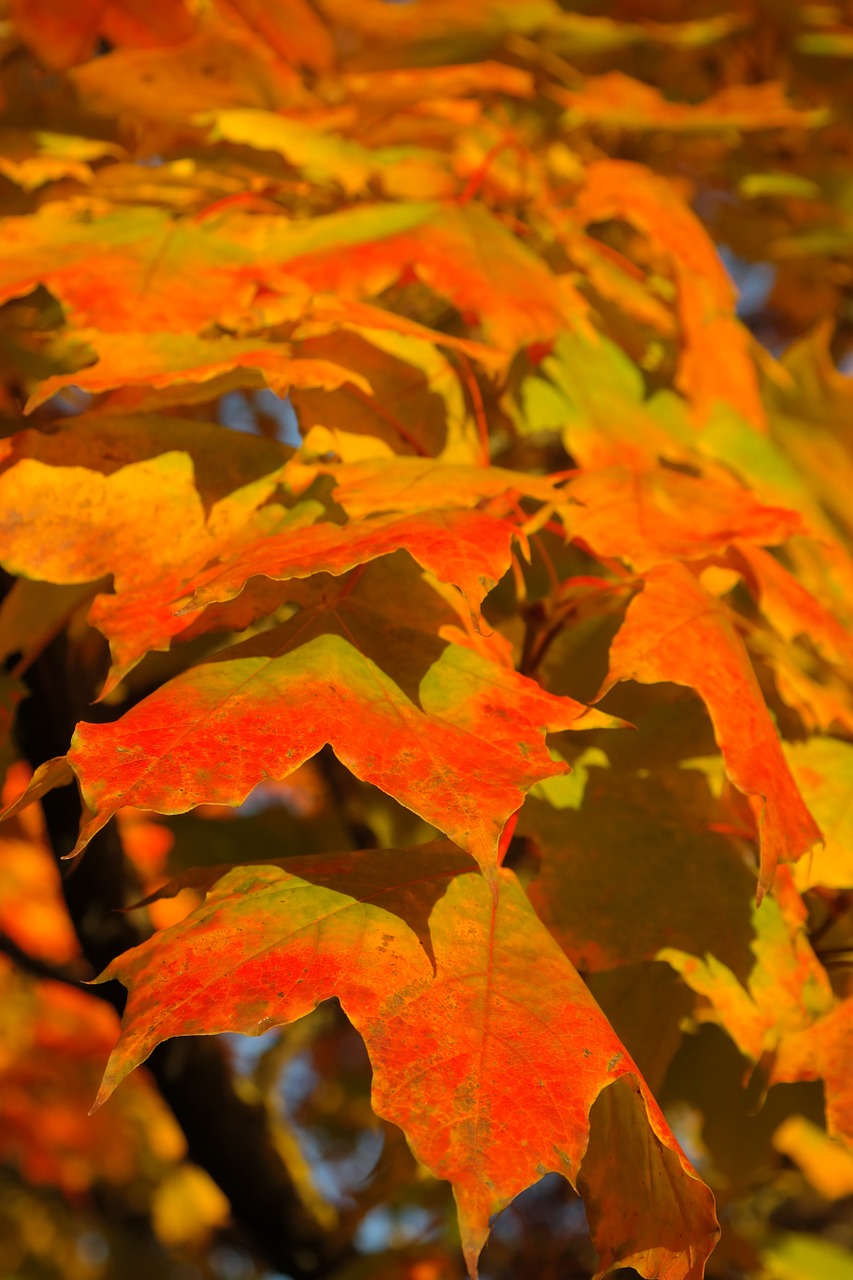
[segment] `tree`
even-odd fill
[[[830,6],[608,3],[289,0],[11,0],[4,38],[0,540],[4,803],[0,1070],[1,1270],[24,1277],[245,1276],[394,1277],[509,1276],[587,1276],[629,1266],[648,1278],[841,1275],[850,1233],[838,1208],[853,1192],[853,996],[849,984],[853,874],[853,573],[849,167],[853,33]]]

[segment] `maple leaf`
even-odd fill
[[[853,1044],[853,998],[837,1001],[836,1005],[809,1026],[782,1038],[773,1067],[772,1076],[775,1081],[788,1081],[821,1079],[825,1081],[827,1130],[830,1134],[844,1139],[849,1147],[853,1147],[853,1089],[850,1082],[849,1062]]]
[[[540,377],[526,379],[520,388],[523,419],[533,431],[547,427],[561,432],[567,452],[584,468],[627,467],[638,473],[659,466],[661,459],[696,469],[696,436],[686,419],[683,403],[662,393],[647,399],[641,371],[616,344],[601,336],[594,341],[581,334],[563,334],[541,364]],[[786,500],[777,496],[779,506]]]
[[[293,357],[287,345],[248,339],[219,338],[212,340],[187,336],[177,340],[175,333],[107,334],[85,329],[75,332],[75,342],[82,340],[98,354],[95,363],[76,372],[47,378],[29,398],[25,411],[30,412],[63,388],[71,385],[95,395],[118,388],[146,387],[169,390],[168,403],[180,403],[186,384],[192,385],[192,395],[199,398],[194,384],[207,384],[219,379],[215,386],[205,386],[203,399],[207,400],[236,384],[233,378],[223,386],[222,377],[239,369],[236,385],[268,387],[284,396],[293,386],[323,387],[331,390],[350,382],[366,395],[373,394],[369,383],[361,374],[327,361]]]
[[[725,816],[714,803],[704,776],[696,770],[656,770],[646,778],[621,770],[584,765],[582,756],[570,781],[586,778],[578,807],[554,808],[543,800],[530,798],[521,813],[517,832],[534,842],[541,859],[540,870],[529,891],[535,909],[575,965],[585,972],[598,972],[654,959],[663,945],[701,956],[710,951],[740,975],[751,962],[749,901],[756,884],[731,837],[719,830]]]
[[[112,725],[79,724],[68,759],[81,785],[88,811],[75,852],[121,807],[153,808],[161,812],[183,812],[201,803],[239,804],[263,778],[285,778],[328,742],[353,774],[383,789],[469,850],[493,877],[502,829],[534,781],[565,771],[545,750],[544,730],[601,727],[618,722],[570,698],[554,697],[512,669],[501,646],[450,643],[436,634],[457,617],[407,566],[387,558],[339,580],[318,575],[298,593],[294,583],[286,593],[302,605],[295,617],[210,658],[160,688]],[[32,798],[67,778],[58,760],[46,774],[37,772],[27,794]],[[411,624],[423,615],[423,631]]]
[[[724,962],[714,955],[687,957],[678,948],[663,947],[658,956],[677,969],[692,988],[710,999],[717,1018],[747,1057],[757,1062],[765,1051],[774,1050],[789,1032],[799,1032],[832,1008],[833,998],[828,978],[804,934],[805,908],[791,880],[790,868],[780,868],[771,897],[752,909],[754,937],[752,945],[753,963],[742,983]]]
[[[511,497],[516,494],[534,499],[543,504],[556,504],[562,496],[563,476],[524,475],[496,466],[481,467],[431,459],[392,457],[366,460],[362,462],[317,464],[302,470],[297,460],[289,466],[287,476],[295,492],[306,489],[318,472],[330,474],[335,478],[334,498],[353,519],[377,512],[403,511],[412,513],[439,507],[473,508],[485,499]]]
[[[746,1056],[756,1062],[765,1055],[770,1083],[817,1079],[825,1080],[827,1129],[853,1145],[853,1092],[847,1067],[853,1036],[853,999],[834,999],[828,976],[805,936],[806,908],[794,885],[790,868],[780,868],[772,899],[755,912],[755,964],[744,985],[714,956],[698,959],[671,948],[662,949],[659,956],[673,966],[693,989],[706,997],[711,1007],[705,1016],[720,1022]]]
[[[300,422],[306,455],[334,453],[351,461],[354,435],[368,454],[381,455],[383,442],[393,454],[412,454],[461,462],[478,461],[482,456],[482,441],[472,421],[458,373],[451,360],[436,349],[434,335],[422,327],[370,328],[379,309],[356,302],[347,307],[339,303],[339,321],[332,310],[317,306],[310,321],[296,331],[300,353],[362,370],[374,394],[368,398],[354,383],[344,383],[337,392],[296,387],[290,397]],[[483,362],[483,349],[471,344],[461,349]],[[353,326],[350,320],[360,309],[365,325]],[[329,423],[345,424],[330,429]]]
[[[779,83],[743,84],[722,90],[698,104],[667,101],[658,90],[617,70],[601,76],[590,78],[581,89],[565,91],[561,96],[572,113],[611,126],[615,124],[634,130],[659,129],[693,132],[716,131],[722,123],[743,130],[781,129],[823,122],[820,112],[800,112],[789,104]]]
[[[762,611],[784,640],[790,641],[806,634],[827,660],[842,666],[853,662],[853,640],[835,615],[804,586],[773,556],[759,547],[738,543],[734,544],[727,558],[731,565],[739,569]]]
[[[851,996],[832,958],[847,950],[853,578],[849,350],[843,269],[852,233],[834,157],[849,133],[841,85],[850,36],[815,5],[695,16],[685,4],[582,14],[555,0],[442,0],[398,6],[374,0],[9,0],[0,96],[14,107],[0,136],[0,550],[1,768],[7,802],[26,779],[16,749],[38,764],[5,829],[1,948],[39,973],[113,954],[124,850],[147,892],[179,870],[188,892],[153,904],[141,928],[166,927],[112,964],[132,993],[106,1087],[166,1036],[284,1025],[337,996],[368,1047],[376,1111],[402,1127],[423,1167],[453,1183],[471,1272],[495,1215],[547,1171],[561,1172],[583,1196],[600,1272],[626,1265],[659,1280],[698,1280],[716,1231],[710,1203],[646,1088],[679,1103],[678,1130],[709,1153],[725,1204],[726,1256],[771,1269],[799,1264],[795,1246],[770,1241],[755,1208],[785,1195],[769,1141],[788,1104],[775,1089],[763,1116],[764,1150],[748,1157],[730,1138],[744,1053],[769,1083],[823,1081],[827,1129],[851,1140]],[[190,1171],[154,1150],[163,1131],[140,1076],[92,1123],[81,1115],[116,1025],[92,1000],[2,965],[2,1157],[16,1166],[0,1218],[23,1267],[61,1271],[83,1228],[123,1245],[105,1207],[123,1197],[207,1269]],[[299,1052],[319,1084],[288,1122],[359,1142],[370,1119],[350,1071],[353,1030],[329,1008],[286,1032],[239,1087],[263,1092],[273,1141],[254,1145],[261,1108],[230,1150],[209,1113],[202,1145],[251,1247],[277,1272],[338,1273],[355,1229],[407,1208],[371,1269],[395,1280],[437,1280],[455,1270],[438,1230],[425,1250],[407,1236],[409,1206],[438,1224],[447,1206],[388,1124],[384,1160],[342,1215],[306,1191],[309,1161],[281,1141],[275,1071]],[[71,782],[83,792],[79,849],[114,814],[118,825],[64,885],[81,946],[73,938],[29,801]],[[551,1217],[535,1241],[525,1211],[492,1241],[494,1273],[589,1271],[547,1185],[530,1200]],[[191,1134],[199,1088],[177,1054],[161,1085]],[[34,1199],[42,1182],[79,1198],[65,1234],[53,1198]],[[622,681],[612,700],[638,729],[584,705]],[[103,644],[113,659],[97,712],[72,725],[98,690]],[[80,1196],[102,1175],[117,1187],[78,1213]],[[67,823],[45,806],[57,857],[66,852]],[[745,845],[759,843],[758,910]],[[29,1250],[48,1222],[54,1254]]]
[[[758,542],[782,542],[803,528],[799,513],[764,507],[742,489],[702,477],[689,476],[667,468],[632,471],[622,467],[587,471],[568,482],[563,492],[568,501],[580,503],[581,510],[567,508],[561,513],[571,536],[581,541],[598,556],[618,556],[640,571],[672,559],[703,559],[738,539],[753,539]]]
[[[620,680],[632,679],[644,683],[667,681],[695,688],[707,706],[730,781],[749,798],[758,822],[760,841],[759,899],[771,886],[778,861],[796,861],[822,839],[821,832],[805,805],[792,776],[747,655],[725,609],[684,566],[674,565],[658,565],[645,572],[643,591],[630,603],[624,622],[610,650],[609,672],[599,697]]]
[[[555,336],[562,328],[573,327],[585,309],[574,290],[565,289],[537,257],[485,210],[476,205],[434,204],[420,225],[362,247],[358,253],[335,249],[295,258],[288,263],[288,272],[314,289],[361,298],[374,296],[398,280],[408,269],[463,313],[477,316],[487,339],[510,354],[526,343]]]
[[[824,833],[824,844],[799,862],[794,869],[795,881],[800,891],[815,885],[824,885],[846,890],[853,885],[853,744],[830,737],[815,736],[803,742],[785,744],[786,758],[805,800]]]
[[[193,574],[194,563],[185,564],[171,579],[171,597],[162,576],[142,590],[123,593],[121,597],[98,596],[88,617],[109,638],[114,664],[104,692],[108,692],[148,650],[168,648],[171,639],[191,627],[193,636],[208,624],[220,625],[222,612],[195,619],[189,617],[212,603],[227,602],[241,593],[251,577],[263,577],[281,582],[307,578],[318,573],[340,574],[401,549],[440,580],[459,587],[475,620],[484,597],[509,567],[512,526],[481,513],[431,511],[403,517],[381,516],[340,526],[327,522],[306,525],[320,510],[312,503],[300,503],[279,526],[278,531],[241,546],[216,546],[217,561]],[[263,615],[264,609],[249,602],[246,620],[231,621],[235,630]],[[274,594],[267,612],[271,612],[288,602],[286,590]],[[204,558],[196,557],[195,568],[210,559],[215,547],[208,544]]]
[[[691,211],[682,205],[671,185],[642,167],[628,162],[604,160],[589,166],[575,208],[575,215],[582,225],[617,217],[642,230],[653,242],[657,241],[670,257],[678,286],[678,312],[684,339],[676,385],[695,406],[697,421],[706,422],[714,403],[720,399],[735,408],[745,419],[762,430],[767,422],[758,391],[756,370],[750,354],[748,336],[735,317],[733,289],[711,241]],[[712,355],[723,346],[729,354],[723,369]]]
[[[122,467],[108,475],[76,466],[51,466],[33,458],[23,458],[0,475],[0,526],[3,532],[3,563],[8,569],[26,576],[61,583],[89,582],[113,574],[118,591],[168,572],[185,561],[206,563],[221,543],[254,518],[261,527],[281,522],[282,509],[258,511],[275,489],[278,476],[275,472],[223,497],[206,516],[196,483],[192,458],[184,452],[169,452]],[[33,543],[32,528],[40,528],[43,540]],[[308,506],[303,516],[311,518],[317,514],[317,507]]]
[[[372,253],[384,237],[397,237],[433,216],[436,206],[423,201],[359,207],[303,222],[279,217],[222,213],[202,219],[174,219],[168,212],[146,205],[126,209],[49,202],[33,216],[3,219],[3,242],[0,251],[0,299],[19,297],[41,282],[60,300],[76,325],[102,333],[198,334],[239,307],[244,311],[253,302],[259,282],[276,293],[299,286],[293,263],[305,264],[312,256],[338,250],[350,256],[362,243]]]
[[[565,769],[552,761],[544,745],[545,728],[593,727],[611,720],[571,699],[552,697],[531,681],[458,645],[431,644],[409,628],[393,630],[371,610],[364,573],[354,587],[345,580],[290,621],[221,653],[164,685],[112,725],[79,724],[68,756],[93,816],[85,825],[76,852],[122,805],[179,813],[204,802],[239,804],[264,777],[283,779],[328,742],[352,773],[389,793],[470,851],[493,874],[502,829],[532,783]],[[376,583],[396,581],[384,574]]]
[[[218,566],[204,575],[205,581],[194,588],[185,610],[189,611],[236,596],[250,577],[261,575],[278,580],[307,577],[320,571],[337,575],[377,557],[402,549],[439,579],[459,587],[473,613],[478,611],[483,599],[509,567],[509,544],[514,526],[481,513],[433,511],[406,516],[381,516],[340,526],[325,523],[301,530],[294,536],[270,536],[240,550],[222,567]]]
[[[131,30],[129,44],[74,68],[69,77],[77,94],[93,114],[111,116],[131,108],[146,120],[185,125],[186,120],[201,112],[229,106],[264,108],[289,102],[299,87],[297,69],[273,53],[271,46],[254,30],[251,11],[242,22],[232,5],[191,12],[178,0],[178,23],[175,27],[175,4],[170,0],[158,0],[166,8],[160,22],[165,29],[157,41]],[[319,46],[328,40],[313,10],[302,0],[286,0],[295,9],[296,29],[302,28],[302,38],[289,34],[289,44],[304,56],[307,46],[319,53]],[[129,20],[126,4],[118,9],[119,36]],[[271,24],[274,30],[291,25],[282,16]],[[174,25],[169,31],[169,15]]]
[[[690,1168],[638,1072],[571,965],[537,922],[512,873],[502,871],[497,901],[481,877],[466,872],[465,858],[446,845],[329,859],[325,856],[209,873],[206,902],[188,917],[112,963],[99,979],[119,978],[130,992],[122,1035],[113,1052],[96,1105],[102,1104],[121,1080],[165,1037],[235,1029],[252,1034],[301,1016],[334,994],[364,1038],[373,1067],[373,1103],[378,1113],[402,1127],[421,1163],[453,1184],[466,1260],[472,1278],[494,1214],[547,1171],[558,1171],[583,1190],[603,1273],[613,1265],[634,1265],[643,1274],[698,1278],[716,1235],[711,1196]],[[623,1176],[639,1171],[633,1200],[610,1194],[611,1159],[605,1135],[617,1132],[632,1154]]]

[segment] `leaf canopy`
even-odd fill
[[[118,977],[129,996],[99,1101],[145,1060],[243,1227],[264,1218],[264,1266],[308,1279],[451,1280],[461,1267],[446,1222],[452,1186],[468,1273],[602,1276],[621,1266],[654,1280],[765,1274],[796,1254],[756,1225],[793,1185],[778,1152],[804,1149],[813,1124],[826,1152],[852,1144],[850,955],[853,595],[850,273],[850,35],[838,6],[668,5],[360,0],[10,0],[3,10],[0,103],[0,764],[8,824],[0,832],[0,995],[9,1013],[0,1040],[0,1241],[12,1227],[24,1274],[40,1231],[16,1207],[21,1184],[55,1187],[92,1213],[126,1195],[112,1259],[127,1258],[126,1223],[144,1224],[202,1277],[222,1270],[207,1244],[228,1210],[185,1155],[144,1074],[132,1075],[86,1131],[82,1113],[117,1026],[97,1000]],[[283,1028],[233,1090],[217,1053],[169,1039]],[[372,1171],[333,1197],[321,1170],[350,1142],[383,1151]],[[388,1219],[382,1256],[356,1258],[375,1209]],[[223,1150],[224,1114],[243,1101],[240,1150]],[[285,1118],[280,1107],[296,1065],[312,1083]],[[199,1126],[198,1081],[205,1060],[219,1082]],[[57,1260],[90,1259],[78,1230]],[[45,844],[75,862],[60,885]],[[26,805],[44,798],[45,830]]]

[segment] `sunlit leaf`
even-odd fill
[[[724,606],[704,589],[688,570],[679,565],[660,565],[646,572],[642,591],[629,606],[624,623],[611,648],[609,673],[604,688],[609,690],[617,681],[631,679],[644,683],[669,681],[695,688],[707,706],[729,778],[749,799],[758,824],[761,850],[759,894],[769,888],[779,861],[793,862],[808,852],[822,838],[820,829],[806,807],[785,760],[779,740],[742,643]]]
[[[820,112],[803,112],[789,104],[779,83],[741,84],[722,90],[698,104],[669,101],[657,90],[617,71],[588,80],[581,90],[565,92],[563,100],[569,108],[571,121],[582,119],[609,126],[617,125],[633,131],[668,130],[675,132],[716,132],[722,127],[750,130],[782,129],[820,124],[824,118]]]
[[[684,336],[676,385],[693,405],[699,422],[705,422],[715,402],[723,401],[760,429],[765,425],[765,413],[759,397],[756,370],[752,359],[748,335],[735,317],[733,289],[711,241],[690,209],[680,201],[674,188],[642,167],[626,162],[604,160],[589,166],[574,212],[583,224],[618,218],[630,223],[662,248],[671,261],[678,289],[677,311]],[[721,348],[728,353],[724,364],[714,357]]]
[[[376,611],[376,593],[397,590],[402,614],[418,600],[416,581],[399,564],[371,575],[368,568],[354,581],[333,579],[290,621],[219,654],[160,688],[112,725],[79,724],[69,757],[92,815],[82,831],[78,848],[123,805],[179,813],[202,803],[240,804],[263,778],[283,779],[328,743],[351,772],[394,797],[470,851],[493,875],[502,829],[532,783],[566,769],[553,762],[544,745],[544,730],[607,725],[610,719],[569,698],[551,697],[532,681],[458,644],[447,644],[402,622],[393,624]]]
[[[796,883],[801,890],[818,884],[845,889],[853,888],[853,744],[833,738],[815,736],[803,742],[786,744],[785,754],[805,800],[821,827],[825,841],[798,864],[795,870]]]
[[[781,868],[774,895],[752,909],[755,938],[752,948],[755,960],[746,981],[741,983],[727,965],[710,953],[703,958],[689,957],[675,948],[663,948],[658,955],[674,967],[694,990],[707,997],[714,1009],[713,1017],[721,1023],[747,1057],[757,1062],[764,1052],[776,1050],[787,1034],[803,1031],[832,1008],[833,999],[827,976],[804,935],[805,908],[790,878],[790,869]]]
[[[586,471],[565,486],[565,497],[581,505],[581,511],[569,507],[563,515],[569,532],[597,555],[620,557],[640,571],[671,559],[702,559],[727,546],[737,537],[763,543],[779,543],[801,530],[801,520],[797,513],[762,506],[740,488],[664,468],[639,471],[616,468]]]
[[[111,1059],[99,1101],[165,1036],[233,1029],[256,1034],[272,1024],[294,1020],[334,993],[364,1038],[374,1069],[373,1100],[376,1111],[403,1127],[420,1161],[453,1184],[465,1254],[473,1276],[491,1219],[525,1187],[553,1169],[583,1187],[603,1268],[629,1262],[644,1274],[698,1277],[716,1232],[710,1196],[691,1170],[633,1064],[573,969],[534,918],[511,873],[502,873],[497,901],[482,878],[460,872],[451,855],[410,849],[404,874],[398,856],[381,853],[353,857],[349,869],[331,883],[321,857],[313,875],[309,860],[284,867],[249,867],[228,872],[209,892],[204,905],[185,921],[144,944],[101,976],[121,978],[130,994],[122,1038]],[[627,1215],[608,1190],[610,1174],[606,1142],[590,1140],[590,1109],[600,1094],[604,1100],[591,1121],[631,1144],[626,1172],[638,1197]],[[427,931],[435,967],[406,921],[414,911]],[[448,1120],[436,1126],[437,1107]]]
[[[172,333],[111,335],[83,329],[78,335],[97,355],[96,362],[74,373],[46,379],[28,401],[27,410],[32,410],[68,385],[95,394],[121,387],[173,388],[188,383],[207,383],[235,369],[247,371],[238,383],[251,387],[267,386],[283,396],[294,386],[323,387],[331,390],[350,382],[366,395],[371,395],[370,385],[360,374],[323,360],[307,360],[292,356],[287,346],[250,339],[207,339],[188,337],[178,340]],[[216,391],[211,387],[206,398],[212,398]],[[172,394],[172,402],[180,402],[180,397]]]
[[[773,1146],[795,1163],[812,1186],[826,1199],[840,1199],[853,1194],[853,1151],[839,1140],[831,1138],[820,1128],[801,1116],[790,1116],[773,1134]]]

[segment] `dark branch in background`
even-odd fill
[[[246,1102],[237,1095],[230,1069],[217,1040],[205,1037],[172,1040],[158,1047],[146,1064],[185,1135],[190,1158],[207,1171],[229,1199],[235,1221],[251,1245],[274,1268],[300,1280],[320,1280],[354,1252],[348,1238],[335,1237],[319,1226],[305,1209],[273,1141],[263,1107]],[[50,643],[25,676],[30,693],[19,709],[17,731],[20,751],[33,767],[67,751],[76,721],[102,718],[111,710],[89,705],[96,692],[103,654],[93,663],[91,651],[69,645],[63,634]],[[121,953],[142,940],[132,918],[120,910],[128,901],[127,866],[118,828],[111,823],[95,836],[70,874],[66,863],[61,866],[66,904],[86,959],[96,974]],[[42,801],[49,840],[58,859],[74,848],[80,820],[80,802],[76,787],[66,786],[48,794]],[[127,996],[123,987],[115,981],[95,989],[121,1013]],[[19,951],[11,957],[32,973],[39,963]],[[14,944],[7,938],[0,949],[11,955]],[[63,979],[63,975],[52,971],[38,976]]]
[[[34,977],[54,981],[84,989],[84,980],[74,969],[74,965],[57,965],[51,964],[29,954],[4,932],[0,930],[0,954],[6,955],[23,972]],[[100,991],[97,986],[90,989],[92,994],[99,995]],[[94,976],[91,972],[88,976]]]

